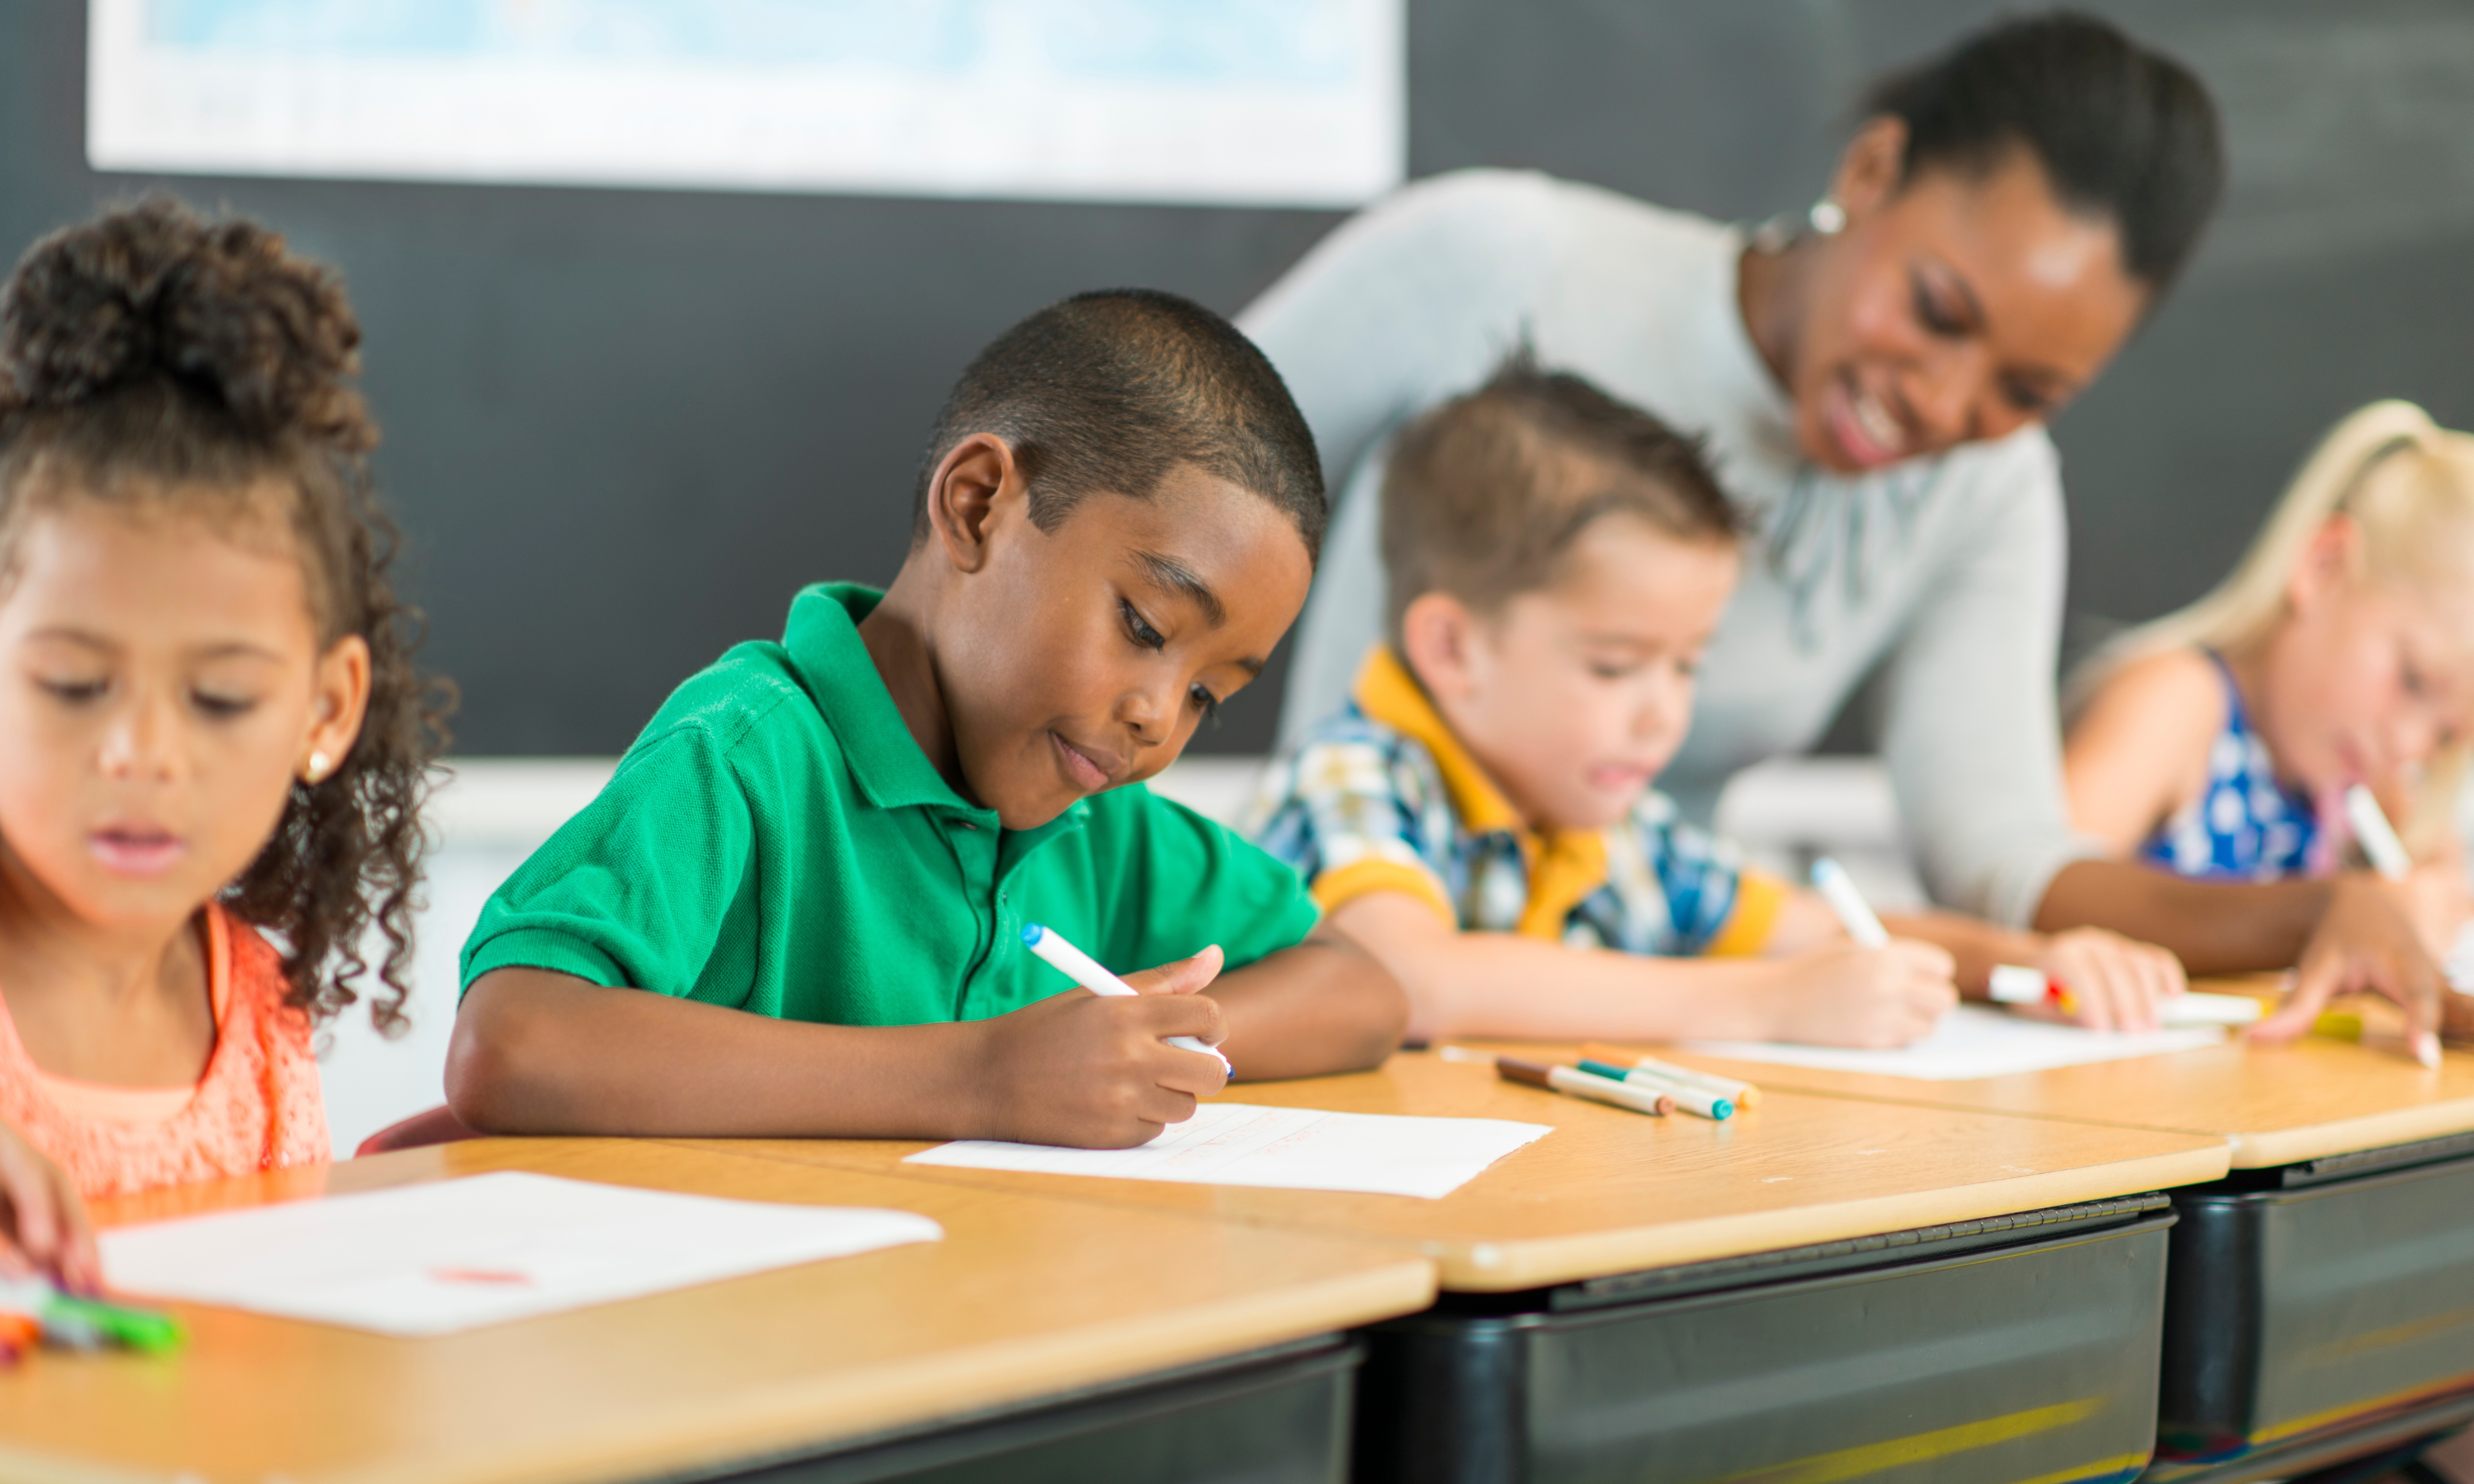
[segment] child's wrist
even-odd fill
[[[938,1072],[923,1080],[934,1089],[930,1095],[937,1106],[927,1111],[932,1126],[944,1128],[947,1139],[1006,1138],[998,1097],[995,1092],[1000,1019],[954,1022],[950,1045],[940,1048],[944,1053]]]

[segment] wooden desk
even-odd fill
[[[2474,1130],[2474,1052],[2451,1046],[2438,1070],[2423,1070],[2404,1055],[2402,1037],[2383,1033],[2395,1019],[2386,1005],[2346,1003],[2372,1024],[2369,1039],[2359,1044],[2311,1035],[2284,1046],[2250,1045],[2237,1038],[2219,1047],[1983,1079],[1938,1082],[1713,1059],[1663,1048],[1654,1053],[1680,1063],[1724,1070],[1761,1087],[1898,1103],[2219,1137],[2230,1141],[2235,1168],[2264,1168]],[[2262,980],[2241,980],[2201,985],[2219,993],[2260,991]]]
[[[1612,1274],[2039,1209],[2217,1179],[2227,1169],[2221,1138],[2018,1119],[1780,1093],[1724,1124],[1684,1115],[1659,1119],[1499,1081],[1491,1067],[1404,1052],[1374,1073],[1234,1088],[1225,1101],[1362,1113],[1492,1117],[1552,1124],[1556,1130],[1442,1200],[1044,1175],[901,1164],[922,1141],[689,1140],[695,1147],[981,1188],[1061,1196],[1122,1208],[1179,1212],[1387,1242],[1433,1257],[1447,1290],[1515,1291]]]
[[[430,1339],[403,1340],[221,1309],[182,1306],[191,1341],[169,1357],[41,1355],[0,1378],[0,1476],[12,1481],[422,1481],[582,1480],[700,1472],[1273,1345],[1425,1307],[1434,1292],[1431,1265],[1395,1249],[829,1170],[638,1141],[484,1140],[109,1202],[97,1213],[109,1224],[509,1169],[733,1198],[907,1208],[940,1221],[945,1239]]]

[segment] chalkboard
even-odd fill
[[[0,241],[9,251],[103,202],[157,185],[265,219],[347,273],[369,337],[367,388],[388,433],[379,472],[412,539],[416,594],[431,614],[428,660],[463,685],[458,748],[471,754],[591,754],[619,750],[676,680],[739,639],[774,634],[794,587],[824,577],[885,580],[901,559],[919,443],[945,388],[974,348],[1020,315],[1069,291],[1114,284],[1157,284],[1233,313],[1340,219],[1333,213],[98,175],[84,166],[84,12],[55,0],[0,0]],[[2102,383],[2059,422],[2075,536],[2072,601],[2081,631],[2159,611],[2200,591],[2231,562],[2301,452],[2333,418],[2374,395],[2409,395],[2453,425],[2474,424],[2474,11],[2439,0],[2175,0],[2097,6],[2197,67],[2225,107],[2235,170],[2229,205],[2185,284]],[[1960,0],[1410,0],[1411,172],[1484,164],[1534,166],[1719,216],[1754,219],[1807,203],[1825,177],[1863,78],[1934,47],[1998,9]],[[1237,700],[1201,750],[1246,752],[1268,745],[1280,682],[1274,673]]]

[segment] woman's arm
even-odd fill
[[[1463,1035],[1554,1040],[1783,1039],[1828,1043],[1881,1046],[1903,1044],[1925,1033],[1953,999],[1948,955],[1928,945],[1905,942],[1873,950],[1843,943],[1783,959],[1668,959],[1580,948],[1509,934],[1459,931],[1418,898],[1399,892],[1371,892],[1342,903],[1329,920],[1388,968],[1409,993],[1411,1039],[1429,1041]]]
[[[2026,1013],[2050,1018],[2068,1018],[2096,1029],[2150,1030],[2158,1026],[2161,1001],[2188,990],[2182,964],[2168,950],[2102,928],[2079,927],[2050,934],[2018,931],[1953,913],[1929,911],[1916,914],[1884,916],[1885,924],[1896,934],[1939,945],[1954,957],[1956,984],[1968,998],[1986,999],[1993,969],[2006,964],[2029,968],[2063,985],[2075,1002],[2071,1014],[2044,1006],[2025,1007]]]
[[[2295,989],[2283,1009],[2251,1030],[2257,1039],[2282,1040],[2307,1032],[2330,996],[2361,990],[2384,994],[2404,1008],[2419,1054],[2435,1055],[2448,991],[2398,891],[2365,874],[2253,884],[2193,881],[2123,861],[2080,860],[2057,873],[2038,910],[2038,925],[2050,932],[2095,923],[2159,944],[2176,952],[2189,971],[2198,975],[2295,969]]]
[[[2175,648],[2133,661],[2107,678],[2070,728],[2064,750],[2065,780],[2072,826],[2126,858],[2205,784],[2209,747],[2227,722],[2227,703],[2216,667],[2197,651]]]

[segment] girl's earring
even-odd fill
[[[331,758],[322,751],[314,751],[309,757],[304,781],[313,786],[323,781],[331,770]]]
[[[1812,205],[1807,214],[1807,223],[1814,233],[1824,236],[1835,235],[1846,227],[1847,219],[1844,209],[1832,199],[1824,197]]]

